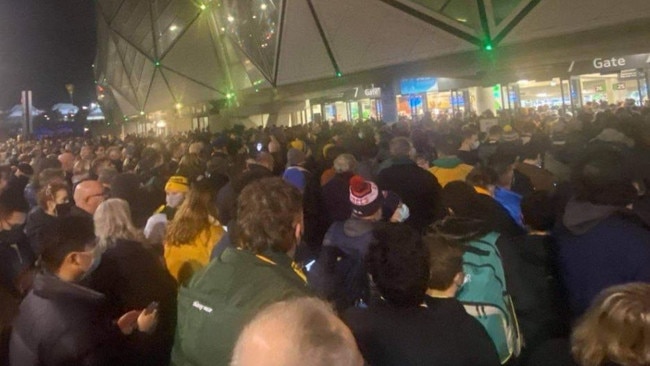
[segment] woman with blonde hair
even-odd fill
[[[216,209],[213,201],[214,195],[206,180],[201,180],[193,185],[175,215],[172,221],[168,224],[164,248],[165,261],[169,272],[181,284],[186,283],[196,271],[208,264],[213,247],[221,238],[224,232],[216,217]]]
[[[594,366],[609,365],[632,366],[650,365],[650,284],[642,283],[630,283],[608,288],[599,295],[577,325],[572,335],[572,352],[575,359],[581,366]]]
[[[129,338],[130,351],[137,355],[141,365],[168,365],[173,339],[176,315],[176,283],[165,269],[160,260],[144,243],[144,235],[133,225],[128,202],[118,198],[112,198],[100,203],[93,218],[97,240],[96,267],[90,273],[86,280],[89,287],[104,294],[111,312],[118,315],[130,310],[147,308],[153,302],[157,303],[159,322],[156,332],[148,337]]]

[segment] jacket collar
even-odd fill
[[[103,294],[77,284],[63,281],[53,274],[47,271],[43,271],[42,273],[37,274],[34,280],[33,289],[34,294],[40,297],[48,299],[62,298],[69,299],[75,299],[72,301],[82,301],[92,303],[100,303],[104,301],[105,297]]]
[[[445,157],[437,159],[433,161],[433,165],[442,168],[450,169],[455,168],[459,165],[463,163],[463,161],[456,156],[448,156],[450,157]]]

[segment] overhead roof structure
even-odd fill
[[[532,41],[629,22],[650,18],[650,0],[626,0],[624,6],[615,7],[610,0],[270,0],[98,0],[98,52],[95,65],[98,84],[110,89],[110,94],[125,117],[165,109],[181,104],[232,98],[243,90],[255,91],[324,79],[342,77],[369,70],[478,50],[488,52],[503,46],[523,44]]]

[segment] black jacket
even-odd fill
[[[44,234],[49,230],[47,229],[57,222],[57,217],[48,214],[40,207],[36,207],[28,214],[25,227],[25,232],[30,245],[37,258],[41,253],[43,248]]]
[[[366,361],[373,366],[412,366],[419,365],[470,366],[501,365],[496,350],[488,335],[479,322],[470,316],[455,298],[441,299],[426,297],[425,306],[402,308],[392,306],[386,303],[381,303],[366,309],[353,308],[347,311],[343,317],[355,337],[360,350]]]
[[[407,158],[404,157],[400,158],[392,158],[392,165],[380,171],[377,178],[377,184],[381,190],[388,190],[396,193],[409,208],[410,212],[410,217],[404,222],[415,228],[421,230],[440,218],[444,217],[444,211],[441,196],[442,188],[433,174],[421,168],[414,162]]]
[[[121,342],[124,338],[104,307],[104,295],[78,285],[62,281],[54,275],[45,273],[36,275],[33,288],[21,304],[20,313],[15,321],[10,343],[10,361],[12,366],[29,366],[33,365],[44,366],[82,365],[86,366],[127,364],[122,352]]]
[[[176,320],[176,283],[157,257],[140,243],[126,240],[117,240],[112,247],[102,254],[101,261],[98,267],[89,277],[87,282],[89,287],[105,295],[109,313],[111,317],[116,318],[131,310],[145,308],[150,302],[155,301],[159,302],[159,322],[156,330],[152,335],[136,334],[128,338],[128,345],[140,359],[138,365],[168,365],[172,345]]]
[[[557,249],[554,241],[550,235],[524,235],[510,238],[502,236],[496,243],[502,258],[508,290],[512,297],[520,328],[526,342],[525,348],[520,358],[525,358],[544,342],[554,338],[569,337],[569,318],[568,305],[561,289],[561,283],[556,265]]]

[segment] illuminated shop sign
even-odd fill
[[[438,81],[436,78],[428,77],[421,77],[417,78],[402,79],[400,82],[400,90],[401,94],[416,94],[430,92],[438,92]]]
[[[634,54],[636,55],[618,56],[606,56],[596,57],[590,60],[573,61],[569,66],[568,72],[573,75],[594,73],[609,74],[618,72],[625,69],[633,69],[650,67],[650,54]]]

